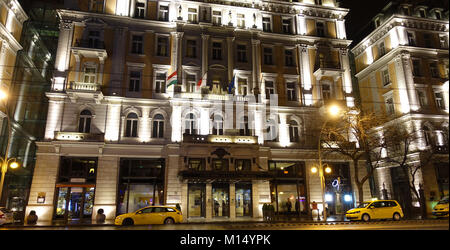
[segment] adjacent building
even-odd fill
[[[449,104],[449,27],[448,10],[432,4],[412,4],[405,1],[392,1],[375,17],[367,35],[356,45],[352,49],[355,59],[356,77],[358,81],[362,111],[384,113],[389,117],[390,123],[402,123],[417,133],[421,140],[416,142],[414,147],[419,150],[432,149],[436,154],[434,163],[424,162],[417,150],[409,155],[409,164],[422,164],[431,166],[423,166],[417,175],[415,183],[417,190],[422,189],[429,214],[433,205],[442,197],[448,195],[448,138]],[[396,198],[410,215],[413,211],[409,209],[411,204],[417,205],[417,200],[412,196],[408,183],[412,176],[404,176],[402,171],[387,165],[376,170],[375,183],[375,190],[381,198],[383,192],[387,198]]]

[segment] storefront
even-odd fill
[[[54,219],[74,220],[85,219],[90,219],[93,212],[97,166],[97,158],[87,158],[65,157],[61,157],[58,177],[56,186]]]
[[[117,208],[117,214],[121,214],[135,211],[146,206],[164,204],[164,173],[165,159],[138,159],[122,158],[120,161],[118,197]]]
[[[271,201],[276,213],[286,215],[294,214],[301,215],[307,215],[309,208],[307,205],[307,193],[305,180],[304,176],[305,172],[305,162],[285,161],[269,161],[269,172],[273,175],[273,179],[270,182]]]

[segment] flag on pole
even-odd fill
[[[177,84],[177,71],[174,72],[170,75],[168,76],[167,81],[168,82],[167,87],[171,86],[169,85]]]
[[[235,75],[234,75],[230,84],[228,88],[228,93],[231,94],[233,90],[235,87],[234,88],[235,82]]]
[[[207,79],[206,81],[207,76],[207,72],[205,72],[205,73],[199,81],[198,80],[197,86],[197,90],[201,88],[201,87],[205,87],[206,85]]]

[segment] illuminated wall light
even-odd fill
[[[352,196],[348,194],[345,194],[344,197],[344,201],[347,202],[352,202]]]
[[[328,202],[332,202],[333,200],[333,196],[332,195],[327,193],[326,195],[325,193],[325,201]]]

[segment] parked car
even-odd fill
[[[0,225],[13,223],[14,221],[13,212],[8,209],[4,207],[0,207]]]
[[[404,214],[401,207],[397,201],[393,200],[378,200],[372,201],[365,202],[361,204],[356,208],[346,211],[346,218],[350,220],[358,220],[367,221],[375,219],[388,219],[399,220],[404,217]]]
[[[432,213],[435,216],[439,218],[442,217],[449,217],[449,196],[446,196],[440,200],[434,207]]]
[[[157,224],[169,224],[178,223],[182,222],[182,215],[181,211],[174,207],[166,206],[149,206],[144,208],[143,208],[131,213],[121,214],[115,218],[115,225],[134,225]]]

